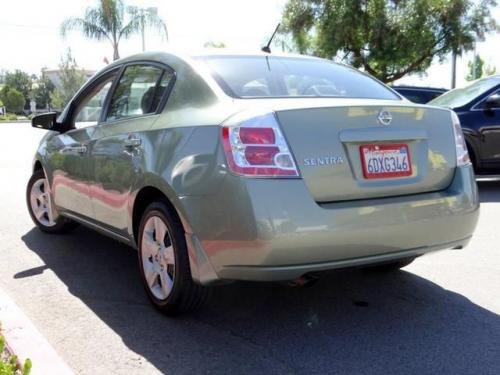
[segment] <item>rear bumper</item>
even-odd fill
[[[428,252],[442,249],[463,247],[467,244],[475,229],[479,213],[479,204],[477,190],[472,167],[458,168],[451,185],[444,191],[406,196],[324,204],[315,203],[302,180],[241,179],[229,175],[219,193],[212,197],[192,197],[181,199],[192,230],[187,236],[193,278],[203,284],[208,284],[223,280],[253,280],[257,281],[290,280],[309,272],[362,265],[421,255]]]

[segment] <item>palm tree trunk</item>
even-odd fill
[[[118,43],[114,42],[113,45],[113,51],[114,49],[113,56],[113,60],[116,60],[120,58],[119,53],[118,47]]]

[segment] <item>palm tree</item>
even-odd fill
[[[155,8],[147,8],[125,7],[123,0],[99,0],[98,7],[88,7],[83,17],[73,17],[66,20],[61,24],[60,32],[63,37],[66,37],[69,32],[74,30],[81,31],[83,35],[89,39],[102,40],[107,40],[112,44],[113,50],[113,60],[120,58],[118,47],[121,39],[130,37],[131,35],[139,32],[143,32],[143,49],[144,47],[144,29],[147,27],[154,28],[159,31],[162,36],[168,37],[166,25],[164,21],[159,17]]]
[[[141,32],[142,42],[142,51],[145,52],[145,29],[149,27],[156,30],[163,36],[168,40],[168,34],[167,30],[166,25],[162,19],[158,15],[158,11],[156,7],[141,8],[134,6],[129,6],[127,10],[131,17],[131,18],[136,19],[139,25],[139,31]]]

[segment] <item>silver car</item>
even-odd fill
[[[378,265],[382,269],[398,269],[422,254],[441,249],[462,249],[473,235],[479,212],[477,188],[458,119],[451,110],[414,104],[373,78],[354,69],[317,58],[263,54],[203,54],[187,56],[165,53],[147,53],[119,60],[107,66],[82,87],[61,114],[50,113],[34,117],[32,126],[50,130],[39,144],[27,190],[28,209],[36,225],[46,233],[62,233],[81,223],[138,249],[140,272],[148,295],[153,304],[168,315],[196,308],[205,300],[210,286],[234,280],[271,281],[302,280],[321,271],[354,266]]]

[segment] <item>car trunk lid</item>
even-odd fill
[[[301,175],[315,201],[320,202],[327,202],[374,198],[421,193],[445,189],[451,182],[456,164],[454,137],[451,119],[449,111],[437,108],[411,105],[404,103],[373,104],[368,100],[359,100],[352,105],[335,104],[324,107],[315,107],[299,108],[296,104],[288,108],[281,106],[275,110],[280,124],[294,156]],[[405,158],[409,164],[406,168],[402,168]],[[394,162],[397,166],[393,171]]]

